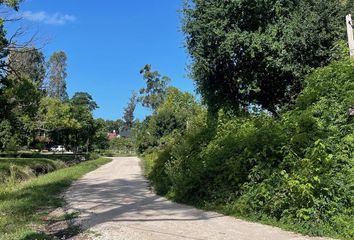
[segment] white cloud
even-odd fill
[[[50,14],[44,11],[36,12],[28,11],[26,11],[22,13],[22,17],[27,20],[35,22],[38,22],[51,25],[63,25],[69,22],[75,22],[77,18],[73,15],[64,14],[58,13]]]

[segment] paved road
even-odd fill
[[[174,203],[155,195],[149,190],[147,181],[143,177],[138,158],[114,158],[112,162],[87,175],[76,183],[67,191],[66,196],[70,209],[81,212],[79,220],[83,227],[89,231],[91,237],[78,236],[73,239],[126,240],[252,240],[302,240],[315,239],[283,231],[277,228],[243,221],[211,212],[206,212],[190,207]]]

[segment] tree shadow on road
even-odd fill
[[[76,211],[80,212],[81,217],[79,221],[85,231],[86,230],[103,223],[112,222],[116,222],[122,224],[127,224],[133,222],[177,222],[181,221],[186,222],[190,222],[210,219],[220,217],[220,214],[212,213],[208,213],[183,205],[171,202],[161,197],[156,195],[150,191],[147,180],[139,174],[134,175],[130,175],[129,179],[115,179],[107,182],[103,179],[97,179],[97,183],[92,184],[92,179],[89,180],[83,179],[78,182],[67,192],[66,199],[69,203],[69,207],[72,211]]]

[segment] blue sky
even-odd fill
[[[46,56],[50,56],[55,51],[64,50],[68,56],[68,76],[67,80],[68,92],[71,97],[75,91],[85,91],[91,94],[100,107],[95,113],[95,117],[101,117],[107,119],[116,119],[120,117],[132,91],[138,91],[145,84],[138,71],[146,64],[149,63],[162,74],[171,77],[173,85],[185,91],[194,92],[194,86],[192,81],[188,79],[188,73],[187,69],[188,57],[183,46],[183,35],[181,31],[181,15],[178,11],[182,5],[182,0],[131,0],[127,1],[119,0],[26,0],[21,4],[20,13],[24,18],[22,24],[29,26],[32,32],[38,32],[38,45],[46,43],[43,49]],[[136,112],[136,117],[142,119],[148,112],[139,106]]]

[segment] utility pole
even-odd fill
[[[347,29],[348,37],[348,41],[350,52],[350,56],[353,57],[354,57],[354,40],[352,18],[351,14],[347,15],[346,18]]]

